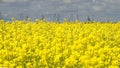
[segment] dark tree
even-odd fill
[[[91,20],[90,16],[88,16],[87,21],[88,22],[92,21]]]
[[[57,17],[57,21],[58,23],[60,19],[60,15],[58,13]]]
[[[45,18],[45,16],[44,15],[40,15],[42,16],[41,20],[44,20]]]
[[[0,13],[0,20],[3,19],[3,16],[1,12]]]
[[[24,14],[22,13],[20,13],[20,20],[23,20],[24,18]]]
[[[77,12],[76,17],[78,21],[79,19],[79,14]]]

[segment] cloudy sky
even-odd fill
[[[101,19],[105,19],[105,18],[113,20],[119,19],[120,17],[120,0],[0,0],[0,12],[4,18],[13,17],[19,18],[21,16],[28,16],[32,18],[40,17],[40,16],[44,15],[47,17],[45,18],[51,19],[55,17],[55,13],[57,17],[58,13],[62,19],[62,17],[66,17],[70,18],[71,17],[76,18],[77,14],[78,15],[80,20],[82,20],[89,16],[93,18],[96,18],[96,20],[98,16],[99,20]]]

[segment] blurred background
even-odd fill
[[[120,0],[0,0],[0,19],[4,19],[6,21],[11,20],[9,19],[13,17],[20,20],[30,17],[28,18],[30,18],[34,21],[35,18],[41,19],[44,18],[48,21],[63,21],[65,17],[69,21],[75,21],[77,19],[81,21],[85,21],[89,18],[92,22],[93,20],[100,21],[119,21],[120,19]]]

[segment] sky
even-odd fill
[[[62,20],[65,17],[69,19],[74,19],[79,18],[79,20],[84,20],[88,17],[92,18],[90,19],[103,20],[113,20],[111,21],[119,20],[120,16],[120,0],[0,0],[0,12],[4,18],[7,18],[14,17],[19,19],[21,17],[25,17],[27,16],[34,19],[35,18],[41,18],[43,16],[47,18],[45,19],[52,20],[53,20],[59,16]]]

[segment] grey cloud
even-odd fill
[[[79,13],[81,15],[86,15],[84,16],[91,15],[97,15],[99,16],[112,15],[113,17],[114,13],[119,13],[120,9],[120,0],[0,0],[0,12],[6,13],[7,16],[7,14],[12,15],[19,15],[21,13],[25,13],[23,14],[34,16],[42,14],[47,14],[62,13],[71,13],[69,12]]]

